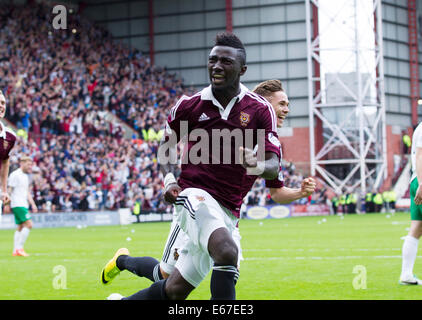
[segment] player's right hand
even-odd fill
[[[164,193],[164,200],[168,203],[173,204],[176,200],[178,196],[182,189],[181,188],[177,183],[170,183]]]
[[[2,200],[4,204],[8,204],[10,202],[10,198],[9,194],[5,192],[6,193],[2,193],[0,199],[1,200]]]
[[[33,213],[37,213],[38,211],[38,209],[36,205],[33,205],[31,206],[32,210]]]
[[[309,178],[304,179],[301,184],[301,189],[302,197],[307,197],[311,195],[314,192],[316,188],[316,184],[315,180],[311,177],[307,177]]]
[[[419,186],[416,193],[414,200],[414,201],[416,205],[421,205],[422,203],[422,187],[420,184]]]

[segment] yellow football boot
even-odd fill
[[[108,284],[122,271],[117,267],[116,262],[117,258],[122,255],[129,255],[129,250],[125,248],[119,248],[111,260],[106,264],[101,273],[101,282],[104,284]]]

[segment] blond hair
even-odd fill
[[[23,156],[19,159],[20,162],[24,162],[31,161],[32,163],[32,158],[28,156]]]

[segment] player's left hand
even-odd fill
[[[257,158],[255,154],[252,149],[247,148],[239,147],[239,160],[241,165],[245,168],[252,167],[256,167],[257,165]]]
[[[38,211],[38,209],[36,205],[33,205],[31,206],[32,210],[33,213],[37,213]]]
[[[180,186],[176,183],[171,183],[167,188],[164,192],[164,199],[166,203],[172,204],[176,201],[177,197],[181,191],[182,190]]]
[[[311,195],[315,190],[316,188],[316,183],[314,179],[310,177],[309,177],[305,179],[304,179],[301,184],[301,192],[303,196],[303,197],[307,197]]]

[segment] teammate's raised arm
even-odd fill
[[[316,185],[315,181],[312,177],[308,177],[302,181],[300,188],[290,188],[285,186],[278,188],[269,188],[272,200],[276,202],[281,204],[285,204],[290,203],[299,199],[308,197],[315,191]]]

